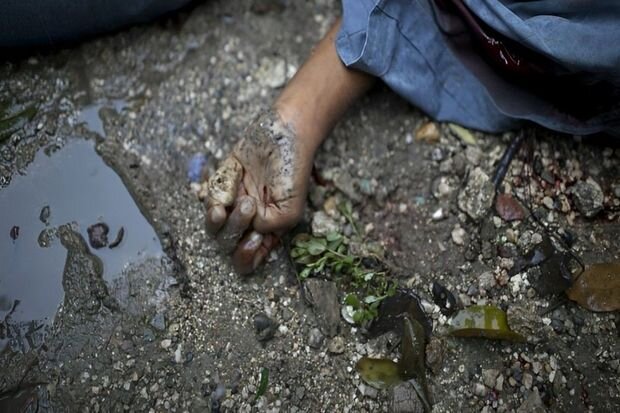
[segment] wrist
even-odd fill
[[[286,127],[292,131],[298,144],[300,155],[307,157],[313,157],[316,152],[328,134],[328,131],[323,128],[319,119],[314,119],[314,112],[311,107],[299,105],[286,99],[281,98],[274,104],[273,109]]]

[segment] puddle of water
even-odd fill
[[[88,241],[88,227],[99,222],[105,222],[109,228],[109,243],[113,242],[120,228],[124,227],[124,235],[119,245],[114,248],[90,249],[104,264],[104,279],[108,282],[118,277],[128,266],[152,257],[164,256],[160,242],[154,230],[142,214],[120,178],[96,153],[93,142],[82,140],[69,141],[62,149],[48,155],[40,150],[24,175],[16,175],[9,186],[0,191],[0,302],[0,351],[5,347],[7,338],[2,335],[2,322],[6,327],[9,323],[24,336],[42,334],[41,329],[49,326],[63,298],[62,276],[67,252],[57,237],[51,236],[47,241],[39,235],[45,230],[52,234],[58,226],[69,223]]]
[[[111,100],[100,101],[86,106],[78,113],[78,124],[84,124],[87,129],[104,137],[106,136],[102,119],[99,112],[103,108],[113,108],[117,113],[121,113],[125,109],[129,107],[129,103],[122,99],[113,99]]]

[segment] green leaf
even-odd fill
[[[356,294],[352,293],[348,293],[344,300],[344,301],[346,305],[349,305],[356,309],[360,307],[360,303],[359,299]]]
[[[340,203],[338,207],[339,211],[345,215],[351,216],[353,212],[352,205],[353,204],[349,201],[348,201]]]
[[[307,265],[312,264],[316,259],[316,257],[309,255],[304,255],[294,259],[296,263]]]
[[[310,267],[305,267],[299,274],[299,278],[304,279],[308,278],[310,275],[312,271],[312,268]]]
[[[426,382],[425,355],[426,341],[426,337],[423,326],[416,320],[407,315],[403,321],[403,337],[401,347],[401,357],[398,363],[399,371],[403,379],[412,381],[415,385],[418,396],[424,405],[425,412],[431,412],[431,405]]]
[[[354,258],[351,256],[344,256],[346,257],[342,259],[345,264],[349,265],[353,265],[354,263]]]
[[[505,312],[499,308],[491,305],[482,306],[474,305],[461,310],[451,319],[449,324],[450,328],[449,334],[459,337],[478,337],[498,340],[519,341],[525,341],[524,337],[510,330]]]
[[[307,246],[308,252],[312,255],[319,255],[325,251],[327,247],[327,243],[325,239],[321,239],[315,238],[308,241]]]
[[[294,258],[300,257],[306,254],[306,250],[298,247],[296,247],[292,249],[291,248],[290,255],[293,259]]]
[[[449,123],[448,125],[451,131],[461,140],[468,145],[477,145],[477,141],[472,132],[465,128],[459,125],[453,123]]]
[[[342,235],[337,232],[332,232],[328,234],[327,233],[326,240],[329,242],[340,241],[343,239]]]
[[[364,311],[362,310],[358,310],[353,313],[353,319],[356,324],[361,324],[364,319]]]
[[[364,302],[367,304],[370,304],[375,302],[381,299],[373,295],[369,295],[364,298]]]
[[[333,251],[337,251],[338,247],[342,244],[342,240],[337,240],[329,242],[328,247],[328,249]]]
[[[267,389],[269,381],[269,369],[265,368],[262,368],[260,374],[260,380],[255,397],[254,401],[258,400],[260,397],[264,395]]]
[[[387,359],[378,359],[363,357],[357,363],[355,367],[363,381],[369,385],[378,389],[384,389],[395,385],[403,381],[402,380],[397,364],[391,360]]]
[[[312,238],[310,234],[304,233],[299,233],[294,237],[292,241],[292,245],[296,246],[300,246],[305,243]]]

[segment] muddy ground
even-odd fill
[[[40,291],[17,305],[3,289],[7,274],[0,274],[0,309],[4,318],[0,335],[0,411],[17,411],[27,405],[34,411],[279,411],[372,412],[389,410],[390,391],[377,391],[363,384],[353,368],[361,355],[397,356],[389,340],[367,340],[360,328],[339,320],[335,338],[322,337],[315,312],[307,303],[283,247],[255,276],[240,279],[204,232],[204,210],[187,178],[187,163],[196,153],[205,153],[211,168],[225,155],[249,122],[269,104],[340,11],[338,1],[290,2],[259,14],[249,1],[211,1],[153,23],[63,49],[16,58],[0,65],[0,101],[37,106],[37,114],[0,146],[2,256],[37,262],[42,247],[55,252],[45,258],[45,281],[30,271],[29,291]],[[475,134],[476,144],[468,145],[441,124],[439,141],[417,142],[414,134],[426,117],[380,85],[345,117],[319,153],[316,163],[317,174],[337,183],[322,189],[314,187],[306,219],[326,201],[324,191],[353,199],[354,210],[368,240],[381,244],[401,286],[412,288],[421,296],[434,326],[433,361],[427,372],[434,411],[581,411],[612,412],[620,410],[620,320],[617,313],[594,313],[536,290],[536,269],[509,276],[514,263],[548,234],[569,234],[575,253],[586,263],[620,260],[620,149],[614,141],[554,135],[535,128],[499,136]],[[429,285],[435,280],[448,287],[463,305],[489,303],[507,309],[512,327],[527,337],[527,344],[440,336],[446,318],[432,302]],[[482,191],[466,191],[474,176],[492,176],[502,152],[518,132],[531,137],[512,165],[501,191],[518,195],[536,216],[509,223],[475,204]],[[99,222],[109,225],[109,244],[123,226],[126,238],[115,248],[94,249],[86,227]],[[255,335],[254,316],[263,312],[278,323],[274,338],[260,343]],[[77,180],[51,191],[45,178],[66,167]],[[53,312],[29,323],[27,312],[44,301]],[[261,369],[270,369],[266,394],[256,399]],[[92,147],[117,174],[109,176]],[[48,156],[52,165],[30,181]],[[64,205],[77,205],[76,212],[63,217]],[[119,176],[136,203],[128,200]],[[581,193],[570,189],[585,182]],[[41,210],[49,204],[52,218]],[[333,345],[343,337],[344,349]]]

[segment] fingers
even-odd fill
[[[227,254],[234,251],[238,242],[250,225],[256,213],[256,204],[254,199],[250,196],[241,196],[235,208],[230,215],[217,234],[216,239],[222,251]],[[215,206],[212,210],[216,210]]]
[[[225,222],[227,216],[226,211],[223,205],[215,205],[207,210],[206,225],[208,233],[213,236],[218,232]]]
[[[245,236],[232,256],[232,262],[235,269],[240,275],[246,275],[252,272],[262,263],[269,253],[277,244],[277,238],[272,234],[268,234],[264,236],[256,231],[253,231]]]
[[[305,197],[291,197],[291,199],[277,203],[264,204],[259,204],[257,212],[253,222],[253,228],[257,231],[265,234],[272,233],[281,233],[295,226],[303,216]]]

